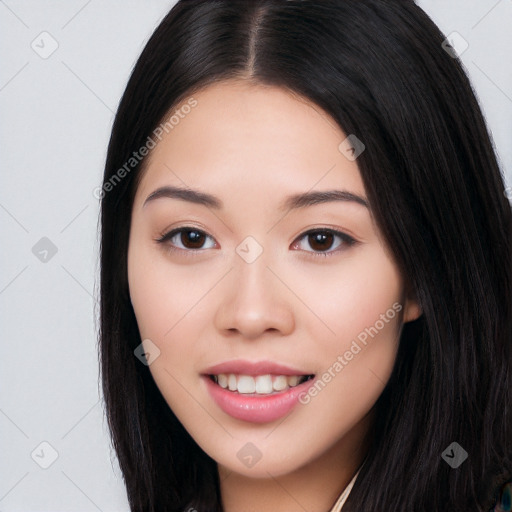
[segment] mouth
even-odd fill
[[[201,375],[206,389],[215,404],[225,413],[235,419],[256,424],[263,424],[278,420],[287,415],[300,403],[300,397],[314,385],[314,375],[270,373],[251,375],[244,373],[209,373]]]
[[[258,396],[273,395],[285,392],[314,378],[314,375],[283,375],[275,374],[251,375],[228,373],[220,373],[218,374],[208,374],[209,379],[223,389],[235,393],[251,396]]]
[[[301,396],[305,393],[315,384],[315,374],[304,372],[304,367],[294,366],[270,360],[255,361],[236,359],[217,364],[202,371],[201,377],[207,392],[215,404],[225,413],[233,418],[247,422],[259,424],[271,422],[279,419],[290,413],[300,402]]]

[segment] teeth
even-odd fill
[[[277,391],[281,391],[287,388],[288,386],[288,381],[286,376],[281,375],[276,377],[275,378],[273,382],[273,389]]]
[[[292,376],[288,377],[288,385],[292,387],[297,385],[299,383],[300,377],[298,376]]]
[[[307,380],[307,376],[303,375],[302,376],[268,375],[262,375],[254,377],[246,375],[224,374],[220,374],[213,377],[220,387],[244,394],[270,394],[273,392],[279,392],[295,386]]]
[[[228,386],[229,390],[234,391],[238,390],[237,389],[237,379],[235,375],[234,374],[230,374],[228,378]]]
[[[262,376],[257,376],[255,380],[255,391],[260,394],[267,394],[272,393],[273,390],[272,379],[270,375],[266,375]]]
[[[237,389],[239,393],[243,393],[247,394],[250,393],[254,393],[256,390],[256,386],[254,378],[250,376],[246,376],[242,375],[238,377],[238,382]],[[230,378],[231,380],[231,375]]]
[[[217,377],[217,382],[221,387],[226,388],[227,388],[228,384],[228,379],[226,375],[224,374],[219,374]]]

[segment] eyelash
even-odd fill
[[[303,233],[295,240],[300,241],[311,234],[326,233],[339,237],[343,242],[339,245],[343,248],[339,248],[325,252],[303,251],[314,257],[329,257],[335,255],[344,250],[358,243],[354,238],[343,232],[328,228],[316,228]],[[198,233],[207,237],[212,238],[203,231],[190,226],[182,226],[163,234],[155,240],[159,244],[168,244],[167,251],[172,252],[179,251],[183,253],[188,257],[194,257],[200,252],[206,249],[182,249],[166,243],[179,234],[188,231]]]

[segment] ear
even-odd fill
[[[421,307],[416,299],[407,298],[404,306],[403,321],[404,323],[416,320],[422,315],[422,311]]]
[[[404,302],[403,323],[409,322],[413,321],[417,319],[421,316],[423,312],[418,300],[415,294],[414,294],[411,289],[408,285],[406,293],[406,298]]]

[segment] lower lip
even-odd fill
[[[313,378],[301,384],[282,392],[266,395],[251,395],[230,391],[221,387],[213,381],[207,376],[201,376],[204,380],[209,393],[217,405],[227,414],[237,419],[253,423],[265,423],[274,421],[281,418],[289,413],[298,404],[300,395],[306,392],[314,383],[315,379]]]

